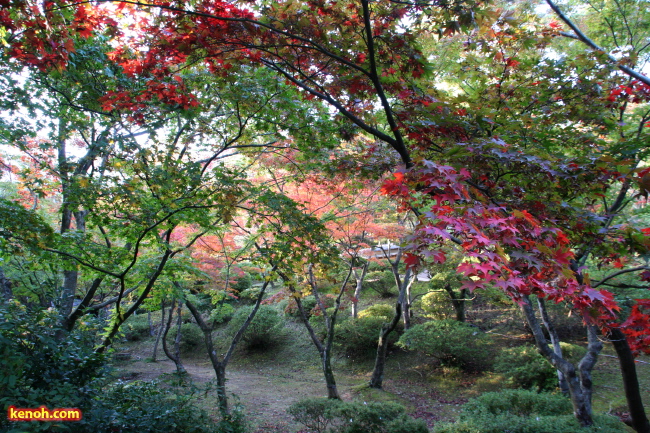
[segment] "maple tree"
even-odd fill
[[[400,200],[404,209],[414,209],[420,218],[416,232],[407,242],[406,263],[413,269],[422,263],[420,256],[438,263],[446,260],[439,247],[451,240],[474,260],[461,263],[458,271],[469,278],[463,287],[472,290],[494,284],[526,308],[528,295],[568,303],[584,315],[594,345],[589,354],[593,359],[599,350],[593,337],[596,326],[626,333],[633,350],[647,349],[647,303],[637,302],[626,321],[617,321],[618,309],[613,293],[591,284],[582,268],[590,256],[607,261],[630,253],[614,249],[612,240],[627,239],[633,255],[645,248],[647,235],[636,227],[612,227],[613,218],[635,186],[634,177],[639,176],[640,194],[647,193],[641,164],[647,156],[641,149],[648,117],[641,112],[635,140],[622,140],[613,145],[598,130],[611,132],[622,119],[593,117],[593,113],[626,113],[629,102],[643,110],[647,101],[647,87],[600,66],[599,56],[583,55],[582,63],[567,68],[559,62],[544,61],[538,69],[531,68],[543,55],[530,47],[545,48],[561,32],[557,24],[518,26],[511,13],[485,11],[479,3],[453,9],[425,5],[362,1],[358,4],[343,2],[266,2],[235,4],[216,2],[169,2],[159,3],[115,2],[101,7],[134,17],[139,36],[110,53],[110,59],[140,86],[133,88],[120,84],[100,98],[104,110],[128,112],[128,119],[142,125],[152,108],[150,100],[191,111],[201,93],[189,94],[181,71],[200,61],[212,75],[226,79],[260,64],[303,91],[304,99],[317,98],[331,105],[340,114],[332,121],[349,127],[338,131],[343,136],[360,133],[376,138],[373,155],[385,155],[385,143],[397,153],[404,167],[384,184],[383,192]],[[16,59],[43,69],[67,67],[76,31],[80,39],[90,35],[76,15],[99,16],[89,6],[53,2],[45,15],[53,11],[52,23],[68,18],[72,30],[44,31],[45,23],[30,23],[30,12],[21,2],[13,8],[15,16],[3,13],[3,25],[13,35],[8,52]],[[425,78],[431,67],[418,44],[419,25],[434,27],[439,37],[449,37],[474,23],[479,27],[467,41],[469,49],[483,53],[460,66],[478,72],[466,82],[475,86],[474,94],[457,98],[434,89]],[[592,424],[588,398],[580,395],[584,382],[572,390],[577,416],[584,425]],[[614,186],[621,186],[615,203],[599,207],[598,199]],[[113,22],[89,20],[96,28],[114,29]],[[21,26],[41,30],[18,37]],[[579,134],[563,126],[568,117]],[[586,144],[565,150],[566,142]],[[632,266],[629,272],[648,271],[642,266]],[[563,363],[549,353],[556,365]]]

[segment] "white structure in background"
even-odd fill
[[[401,249],[402,248],[398,245],[389,242],[385,244],[380,244],[372,248],[367,248],[360,250],[359,255],[365,259],[384,259],[386,258],[393,259],[397,256]],[[431,280],[431,273],[426,269],[415,275],[418,282],[427,282]]]

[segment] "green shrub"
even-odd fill
[[[249,288],[241,291],[238,296],[239,296],[239,300],[242,302],[249,303],[255,303],[261,291],[261,287],[251,287]]]
[[[491,341],[488,336],[477,328],[465,323],[449,320],[433,321],[422,324],[416,325],[404,332],[398,342],[398,346],[412,350],[416,350],[439,359],[443,365],[459,367],[468,370],[481,370],[487,368],[491,361],[490,351]]]
[[[424,295],[418,303],[417,306],[423,310],[425,317],[437,320],[455,319],[456,314],[448,294],[442,291],[433,291]]]
[[[503,374],[506,378],[509,386],[529,389],[533,388],[539,391],[556,389],[558,383],[558,379],[556,369],[540,354],[535,346],[529,345],[503,349],[495,359],[494,368],[495,372]]]
[[[319,398],[301,400],[291,406],[287,411],[298,422],[317,432],[344,433],[427,433],[428,430],[423,420],[416,420],[407,415],[403,406],[388,402],[383,403],[377,402],[366,403],[357,401],[345,402],[338,400]]]
[[[381,317],[390,320],[392,320],[395,314],[395,310],[394,306],[385,304],[375,304],[359,312],[358,315],[359,318],[372,317]]]
[[[201,347],[204,343],[204,335],[199,326],[193,323],[185,323],[181,325],[181,336],[180,347],[181,351],[186,352],[192,351],[198,347]],[[173,344],[175,340],[178,327],[173,323],[171,328],[168,333],[167,338],[167,344]]]
[[[213,323],[218,324],[225,323],[232,319],[234,314],[235,310],[233,306],[227,303],[221,303],[216,306],[210,313],[210,319]]]
[[[57,327],[60,320],[55,309],[31,311],[14,300],[0,306],[0,354],[2,365],[0,371],[0,431],[17,433],[45,431],[52,432],[66,431],[70,428],[77,428],[78,423],[28,422],[9,422],[6,417],[8,406],[13,405],[20,408],[37,408],[43,405],[49,408],[79,408],[84,414],[91,409],[94,400],[100,393],[108,369],[103,355],[94,353],[92,349],[101,324],[95,324],[92,318],[83,318],[74,332],[68,334]]]
[[[83,416],[86,430],[101,433],[118,432],[149,433],[160,432],[183,433],[201,433],[213,431],[212,422],[206,413],[196,405],[196,390],[177,387],[171,389],[156,382],[135,381],[131,383],[118,383],[104,392],[91,411]]]
[[[539,393],[529,390],[505,390],[503,391],[485,393],[478,397],[467,402],[463,407],[463,414],[469,416],[474,416],[486,413],[496,415],[503,413],[508,413],[519,416],[551,415],[572,414],[572,406],[570,400],[561,394]]]
[[[133,315],[122,325],[121,330],[124,334],[127,341],[139,341],[150,337],[150,327],[149,322],[147,316],[143,314],[144,315]]]
[[[466,403],[457,423],[451,424],[447,423],[437,424],[434,433],[562,433],[587,432],[620,433],[626,431],[623,424],[614,417],[600,416],[595,417],[595,427],[591,429],[582,429],[572,413],[572,406],[569,400],[562,395],[546,393],[540,393],[530,390],[504,390],[506,391],[486,393]]]
[[[396,296],[397,292],[395,279],[391,270],[380,270],[378,271],[372,271],[368,272],[364,285],[365,287],[374,291],[379,294],[380,297],[385,298]]]
[[[275,309],[269,305],[260,305],[258,311],[246,330],[242,337],[242,341],[247,348],[251,349],[255,348],[264,349],[269,348],[278,343],[282,336],[282,331],[284,323],[281,317]],[[234,336],[244,323],[254,307],[252,306],[246,306],[238,309],[229,323],[228,328],[230,335]]]
[[[529,345],[503,349],[495,359],[494,368],[495,372],[503,374],[506,378],[510,386],[524,388],[528,389],[533,388],[538,391],[549,390],[554,390],[558,384],[557,371],[544,356],[540,354],[535,346]],[[566,343],[561,343],[562,351],[565,358],[572,361],[576,361],[585,354],[585,349],[579,346]]]
[[[384,317],[361,317],[357,319],[351,318],[335,325],[335,343],[340,350],[344,351],[346,355],[351,356],[370,355],[374,354],[378,344],[379,335],[383,326],[388,320]],[[393,331],[389,336],[388,340],[389,344],[395,344],[399,337],[400,328]]]

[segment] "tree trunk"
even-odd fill
[[[363,267],[360,276],[356,269],[352,269],[355,277],[355,283],[356,281],[354,295],[352,301],[352,317],[357,320],[358,316],[358,302],[361,292],[367,271],[369,267],[369,262],[366,262]]]
[[[405,279],[406,289],[402,307],[402,313],[404,326],[404,330],[410,329],[411,325],[411,313],[412,315],[411,308],[411,282],[410,284],[409,279],[405,274]],[[412,278],[413,280],[417,279],[417,275],[413,275]],[[407,272],[408,275],[408,269]]]
[[[167,336],[169,331],[171,327],[175,305],[177,301],[173,300],[171,305],[168,319],[163,336],[163,349],[167,357],[174,362],[178,374],[185,374],[186,372],[183,365],[179,355],[180,330],[181,316],[180,306],[178,312],[178,326],[177,333],[175,341],[174,350],[173,354],[169,349],[167,343]]]
[[[392,321],[388,324],[384,324],[380,333],[377,350],[375,363],[369,385],[371,388],[382,389],[385,366],[385,362],[387,354],[388,342],[388,337],[390,334],[396,327],[399,321],[401,314],[401,305],[398,301],[396,305],[396,312]]]
[[[388,344],[388,338],[390,334],[396,327],[402,315],[402,308],[408,287],[410,287],[411,279],[411,270],[407,269],[403,282],[397,273],[397,260],[393,267],[394,274],[399,288],[399,292],[395,314],[391,322],[383,325],[379,337],[375,363],[369,384],[370,388],[382,389],[384,373]]]
[[[594,326],[587,326],[588,338],[587,352],[578,365],[577,369],[572,363],[558,356],[551,349],[533,310],[530,299],[526,297],[522,300],[521,309],[534,336],[538,350],[556,369],[561,370],[566,379],[569,390],[569,394],[573,407],[575,417],[584,428],[593,425],[591,400],[592,396],[592,385],[591,374],[603,345],[599,340]]]
[[[634,357],[627,341],[621,330],[615,328],[611,330],[611,336],[610,340],[618,356],[628,407],[630,414],[632,427],[639,433],[650,433],[650,423],[646,415],[643,404],[639,386]]]
[[[226,368],[236,346],[253,319],[260,305],[265,293],[266,289],[271,282],[268,279],[263,285],[257,298],[254,308],[233,338],[227,351],[222,360],[219,360],[212,338],[213,325],[206,323],[197,308],[187,299],[185,303],[202,331],[204,335],[204,340],[211,363],[217,379],[217,393],[219,410],[223,418],[227,417],[229,414],[228,400],[226,390]],[[273,267],[271,272],[275,272],[278,267]],[[173,283],[178,287],[181,287],[177,282]]]
[[[160,327],[158,331],[154,346],[153,348],[152,359],[153,362],[156,362],[158,345],[161,337],[164,332],[165,328],[165,304],[163,300],[161,303],[161,318]]]
[[[538,306],[543,323],[548,332],[554,352],[558,357],[563,358],[559,337],[556,329],[551,321],[545,306],[545,303],[543,299],[537,298]],[[561,370],[557,370],[559,388],[564,395],[569,395],[569,391],[568,384]]]
[[[467,289],[461,289],[458,297],[448,282],[444,287],[444,288],[451,300],[452,306],[454,309],[456,316],[456,320],[459,322],[465,322],[466,318],[465,313],[465,302],[467,301],[466,297],[467,293]]]
[[[311,339],[318,351],[321,359],[321,363],[326,384],[328,398],[336,399],[340,399],[335,379],[331,365],[331,357],[336,319],[339,309],[343,293],[351,275],[353,270],[351,265],[348,273],[340,288],[338,295],[336,299],[334,311],[330,317],[327,312],[324,304],[319,295],[318,289],[313,271],[313,266],[309,265],[309,283],[312,289],[312,293],[316,299],[318,305],[324,316],[326,324],[326,336],[325,343],[321,342],[310,323],[299,296],[295,298],[302,319],[304,324],[307,329]],[[288,276],[282,272],[278,272],[289,288],[292,294],[296,293],[292,283]]]

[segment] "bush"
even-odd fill
[[[246,330],[242,337],[242,341],[248,349],[265,349],[277,344],[281,337],[284,324],[281,317],[275,309],[269,305],[260,305],[258,311]],[[236,311],[228,326],[229,334],[234,336],[244,323],[254,307],[250,306],[242,307]]]
[[[239,293],[239,299],[241,302],[250,303],[255,303],[261,291],[261,287],[250,287],[250,288],[243,290]]]
[[[192,351],[198,347],[201,347],[204,343],[204,335],[199,326],[193,323],[185,323],[181,325],[181,336],[180,347],[181,351],[186,352]],[[167,337],[167,343],[172,345],[175,340],[178,327],[172,323],[172,327],[169,331]]]
[[[358,315],[359,318],[372,317],[380,317],[384,318],[388,320],[392,320],[395,314],[395,309],[392,305],[382,304],[375,304],[359,312]]]
[[[397,291],[395,279],[391,270],[381,270],[379,271],[371,271],[367,274],[364,286],[378,293],[381,298],[389,298],[397,295]]]
[[[397,344],[403,348],[420,351],[436,358],[444,365],[457,367],[468,370],[481,370],[487,368],[491,361],[490,351],[491,341],[488,336],[477,328],[465,323],[449,320],[433,321],[422,324],[416,325],[404,332]]]
[[[626,431],[623,424],[614,417],[604,416],[595,416],[595,427],[591,429],[582,429],[572,413],[572,406],[569,400],[561,395],[545,393],[539,393],[529,390],[507,390],[499,392],[486,393],[466,403],[457,423],[453,424],[437,424],[433,432],[439,433],[572,433],[577,431],[589,433],[593,432],[620,433]]]
[[[423,420],[416,420],[407,415],[403,406],[394,403],[364,402],[345,402],[338,400],[319,398],[301,400],[291,406],[287,411],[298,422],[317,432],[346,433],[427,433],[428,430]]]
[[[230,278],[230,282],[229,289],[233,291],[236,295],[246,290],[251,288],[252,284],[252,279],[249,273],[241,271],[239,274],[231,273]]]
[[[302,298],[301,301],[303,308],[306,313],[308,318],[311,317],[312,310],[316,307],[317,302],[314,296],[310,295]],[[301,318],[300,313],[295,300],[292,296],[288,301],[284,310],[285,315],[292,317]]]
[[[150,327],[148,319],[146,315],[133,315],[122,325],[121,330],[124,334],[127,341],[139,341],[150,337]]]
[[[170,389],[157,382],[145,382],[138,381],[130,383],[119,383],[108,389],[96,403],[92,410],[88,414],[84,414],[84,422],[86,430],[101,433],[118,432],[149,433],[159,432],[182,433],[200,433],[213,431],[212,422],[206,413],[196,405],[196,390],[177,387]]]
[[[548,391],[556,389],[558,384],[557,371],[544,356],[540,354],[535,346],[529,345],[505,349],[501,351],[495,360],[494,367],[495,372],[503,374],[506,378],[510,386],[529,389],[533,388],[539,391]],[[584,355],[585,351],[582,347],[565,343],[561,343],[564,358],[574,361]]]
[[[335,342],[338,348],[343,351],[349,356],[369,355],[373,354],[377,347],[379,337],[383,324],[387,322],[386,317],[361,317],[357,319],[349,319],[335,325]],[[395,344],[399,337],[399,329],[395,329],[389,336],[388,344]]]
[[[455,311],[451,303],[449,296],[446,292],[438,291],[433,291],[424,295],[419,302],[418,305],[423,311],[425,317],[437,320],[455,319],[456,315]],[[468,309],[467,304],[466,307]]]
[[[79,408],[84,414],[89,411],[105,380],[107,369],[104,355],[94,353],[92,349],[100,324],[93,325],[93,319],[85,318],[80,321],[77,330],[69,334],[57,328],[60,318],[54,309],[31,311],[17,302],[11,301],[0,306],[0,356],[2,360],[0,371],[0,408],[3,412],[0,416],[0,431],[6,432],[69,431],[69,428],[77,428],[78,423],[20,422],[9,422],[6,417],[8,407],[12,405],[22,408],[37,408],[43,405],[49,408]]]
[[[220,324],[225,323],[232,319],[234,314],[235,310],[233,306],[229,304],[224,302],[224,303],[219,304],[211,311],[210,316],[210,321],[216,324]]]

